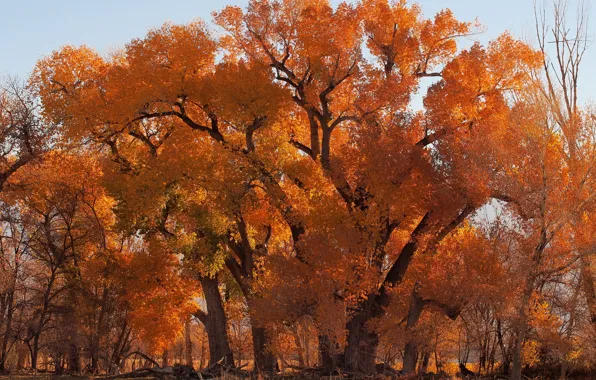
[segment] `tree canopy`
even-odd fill
[[[207,337],[210,366],[239,367],[248,350],[254,371],[275,372],[284,367],[304,369],[316,364],[325,373],[397,375],[394,362],[401,361],[400,373],[427,372],[431,358],[438,373],[456,359],[463,375],[473,360],[480,375],[500,371],[520,380],[522,367],[557,366],[563,378],[571,369],[592,369],[596,320],[596,293],[592,271],[596,248],[594,215],[596,204],[596,118],[593,109],[578,102],[579,67],[587,45],[585,21],[581,16],[572,37],[562,4],[555,4],[553,27],[544,14],[537,13],[537,48],[505,32],[489,43],[460,44],[461,39],[482,31],[478,22],[459,21],[448,8],[432,17],[424,16],[420,6],[401,1],[367,0],[332,5],[326,0],[251,0],[245,9],[229,6],[213,13],[214,26],[199,20],[182,26],[167,23],[106,57],[87,46],[66,46],[39,60],[23,92],[3,92],[0,98],[1,193],[3,210],[0,271],[10,279],[0,283],[0,335],[4,341],[0,371],[12,346],[27,345],[34,369],[40,351],[69,361],[54,367],[80,371],[81,346],[91,361],[91,371],[124,367],[134,352],[166,366],[177,338],[186,335],[186,362],[192,366],[191,317],[201,322]],[[59,331],[69,331],[70,340],[57,348],[58,337]],[[554,37],[555,53],[545,45]],[[246,348],[241,334],[253,342]]]

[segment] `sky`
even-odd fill
[[[0,0],[0,76],[11,75],[25,78],[30,72],[38,59],[65,45],[87,45],[104,54],[122,47],[133,38],[143,37],[148,29],[160,26],[163,22],[184,23],[199,18],[210,22],[212,11],[221,9],[226,5],[245,6],[249,0],[178,0],[171,2],[160,0]],[[485,43],[507,30],[516,36],[531,42],[534,35],[534,21],[533,0],[420,0],[415,2],[421,6],[425,16],[429,17],[448,6],[458,19],[471,21],[477,18],[486,30],[479,35],[470,38]],[[592,100],[591,92],[596,86],[596,76],[588,69],[596,66],[596,43],[592,43],[586,54],[580,92],[583,101]],[[596,4],[589,8],[591,22],[588,32],[592,40],[596,34]],[[580,0],[567,0],[572,11]],[[332,0],[335,5],[340,1]]]

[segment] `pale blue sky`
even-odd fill
[[[0,0],[0,75],[17,75],[23,77],[29,73],[37,59],[66,44],[85,44],[103,53],[121,47],[132,38],[142,37],[149,28],[158,26],[165,22],[183,23],[199,18],[210,21],[212,11],[220,9],[228,4],[245,5],[249,0],[179,0],[172,2],[161,0],[8,0]],[[448,1],[434,0],[418,0],[426,16],[430,16],[448,6],[460,20],[471,20],[478,18],[487,31],[474,38],[484,42],[507,30],[517,36],[532,40],[534,33],[533,0],[452,0]],[[592,93],[592,88],[596,87],[596,77],[591,70],[596,64],[596,44],[592,45],[586,55],[582,80],[581,94],[583,99],[596,98]],[[596,35],[596,6],[591,6],[590,13],[592,22],[588,32],[592,38]],[[573,10],[579,0],[569,0],[569,5]]]

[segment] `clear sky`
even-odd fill
[[[37,59],[66,44],[85,44],[103,53],[121,47],[132,38],[143,36],[149,28],[160,26],[164,22],[184,23],[199,18],[210,21],[212,10],[219,10],[227,4],[244,6],[249,0],[177,0],[173,2],[161,0],[0,0],[0,75],[16,75],[24,77],[30,72]],[[531,42],[534,34],[533,0],[419,0],[425,15],[430,16],[448,6],[460,20],[473,20],[477,18],[487,28],[485,32],[473,38],[485,42],[506,30]],[[591,89],[596,88],[596,76],[590,68],[596,67],[596,43],[592,43],[585,59],[581,90],[582,99],[596,99]],[[596,6],[590,7],[591,22],[589,32],[592,41],[596,35]],[[580,0],[568,0],[571,11]]]

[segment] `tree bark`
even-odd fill
[[[501,366],[503,374],[507,376],[509,374],[510,368],[511,358],[510,351],[510,345],[505,346],[503,334],[502,323],[500,319],[497,319],[497,334],[498,344],[501,350],[502,362]]]
[[[100,301],[100,308],[98,318],[95,324],[94,329],[91,335],[90,340],[90,346],[91,368],[92,373],[98,373],[98,357],[100,336],[101,336],[103,330],[104,322],[107,306],[109,291],[107,287],[104,287],[102,293]]]
[[[298,352],[298,365],[304,367],[306,364],[304,348],[302,342],[302,340],[299,333],[299,328],[298,324],[297,324],[293,326],[292,331],[294,339]]]
[[[404,353],[402,372],[402,375],[412,374],[416,369],[418,353],[417,344],[414,339],[408,337]],[[418,294],[416,286],[412,293],[410,307],[408,314],[406,328],[406,332],[410,332],[413,327],[417,324],[424,306],[424,302]]]
[[[423,375],[427,373],[430,360],[430,351],[426,350],[425,350],[422,356],[422,360],[419,367],[419,371],[418,372]]]
[[[164,350],[162,353],[162,367],[165,367],[170,366],[170,354],[169,349],[164,349]]]
[[[130,332],[128,328],[128,324],[125,319],[123,325],[117,340],[114,346],[113,352],[110,361],[109,365],[113,365],[119,367],[120,367],[122,355],[125,348],[127,339]],[[128,333],[127,332],[128,329]]]
[[[319,362],[319,366],[322,367],[325,373],[331,374],[339,367],[344,363],[340,363],[341,359],[338,355],[338,350],[337,343],[331,339],[329,335],[325,334],[318,334]]]
[[[6,299],[6,325],[4,330],[4,334],[0,354],[0,372],[5,370],[6,357],[7,359],[8,344],[12,327],[12,321],[14,310],[14,293],[12,289],[8,293]]]
[[[374,308],[377,301],[376,296],[369,296],[363,308],[347,322],[348,338],[344,353],[345,366],[348,370],[365,374],[376,374],[376,353],[379,341],[378,333],[371,331],[367,328],[367,324],[374,316],[375,312]]]
[[[80,364],[80,357],[79,350],[77,346],[73,341],[69,346],[68,357],[68,368],[69,372],[73,373],[77,373],[81,371]]]
[[[366,374],[376,374],[375,360],[379,337],[376,332],[368,330],[366,325],[370,320],[384,315],[385,309],[390,303],[388,289],[400,283],[404,278],[412,258],[418,249],[418,238],[427,231],[430,214],[429,211],[420,221],[412,233],[409,241],[402,249],[398,258],[387,274],[379,291],[369,295],[354,315],[347,323],[348,338],[345,350],[345,365],[349,370]]]
[[[209,345],[210,360],[209,362],[210,366],[215,364],[221,361],[221,364],[225,366],[234,366],[233,354],[230,348],[227,330],[227,318],[225,313],[221,296],[219,289],[217,277],[211,278],[205,276],[200,278],[207,307],[208,314],[203,322],[206,328]]]
[[[189,318],[185,323],[185,329],[184,333],[185,343],[185,357],[186,365],[194,368],[193,366],[192,345],[191,326],[191,322]]]
[[[262,372],[275,373],[277,369],[277,360],[273,354],[267,346],[268,342],[266,330],[262,327],[257,327],[252,324],[253,345],[254,359],[255,370],[258,372]]]
[[[522,370],[522,353],[523,347],[526,337],[528,327],[527,324],[527,310],[534,286],[534,276],[530,275],[526,282],[524,292],[522,296],[522,300],[518,314],[517,324],[515,330],[515,336],[511,374],[511,380],[521,380],[522,376],[521,372]]]
[[[33,346],[29,349],[31,349],[31,367],[34,371],[35,370],[37,369],[37,365],[39,348],[39,333],[36,333],[33,338]]]
[[[582,255],[581,260],[582,271],[581,272],[583,288],[587,303],[589,311],[590,320],[592,324],[596,326],[596,289],[593,275],[588,257]]]

